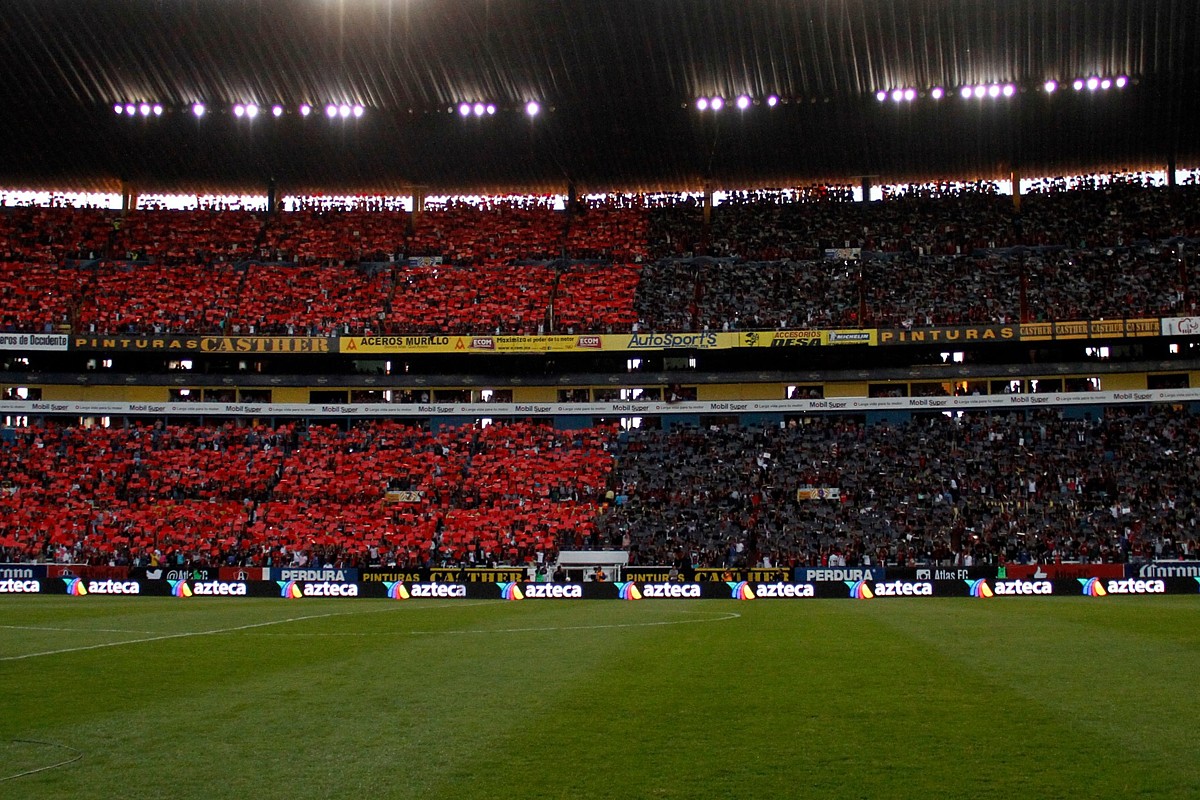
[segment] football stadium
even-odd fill
[[[190,0],[10,0],[5,4],[0,181],[0,798],[328,797],[535,798],[1200,797],[1194,682],[1200,654],[1200,153],[1200,5],[1191,0],[983,3],[960,0],[241,0],[213,5]]]

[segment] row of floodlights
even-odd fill
[[[113,110],[118,116],[161,116],[164,111],[163,105],[158,103],[144,103],[114,103]],[[331,119],[340,118],[345,119],[350,117],[361,118],[366,111],[361,104],[338,104],[330,103],[325,106],[325,115]],[[232,106],[232,114],[239,119],[254,119],[261,113],[266,113],[266,109],[260,109],[256,103],[239,103]],[[209,112],[204,103],[194,103],[189,109],[196,118],[202,118]],[[283,105],[275,104],[269,109],[269,113],[276,119],[289,112]],[[302,117],[307,117],[314,113],[314,108],[309,104],[300,104],[295,111]]]
[[[465,118],[470,116],[481,117],[486,115],[490,116],[496,114],[497,106],[493,103],[474,102],[476,103],[463,102],[458,105],[458,111],[459,115]],[[541,105],[536,101],[531,100],[525,104],[524,109],[525,113],[531,117],[537,116],[541,110]]]
[[[732,103],[740,110],[746,110],[753,105],[764,104],[769,107],[774,108],[780,101],[776,95],[770,95],[764,99],[758,100],[748,95],[740,95]],[[726,105],[726,100],[720,96],[696,98],[695,107],[701,111],[721,111]]]
[[[964,99],[1001,98],[1011,98],[1019,91],[1015,84],[1007,84],[992,84],[966,85],[959,88],[959,94]],[[1076,78],[1071,85],[1077,92],[1086,89],[1092,91],[1124,88],[1128,83],[1128,77],[1104,78],[1094,76],[1087,78]],[[912,102],[923,94],[915,88],[897,88],[890,91],[879,90],[875,95],[878,101],[884,102],[890,99],[896,102]],[[1047,80],[1041,87],[1048,95],[1060,89],[1056,80]],[[947,91],[941,87],[933,87],[927,95],[934,100],[941,100]]]

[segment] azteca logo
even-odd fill
[[[287,581],[277,581],[281,588],[281,597],[288,599],[297,599],[303,596],[303,592],[297,582],[293,580]]]
[[[856,581],[843,581],[849,588],[849,597],[853,599],[872,599],[874,595],[866,581],[862,580]]]
[[[744,581],[738,582],[726,582],[731,590],[731,598],[741,600],[751,600],[756,599],[756,595],[750,586],[748,582]]]
[[[180,580],[168,580],[171,590],[172,596],[180,598],[192,597],[192,592],[186,581]]]
[[[620,600],[640,600],[644,598],[637,586],[632,582],[613,582],[618,589]]]
[[[1100,580],[1094,577],[1085,579],[1083,577],[1078,579],[1082,587],[1082,595],[1095,597],[1104,596],[1108,594]]]
[[[987,583],[986,579],[979,579],[977,580],[965,580],[965,583],[968,584],[970,596],[976,598],[990,598],[995,595]]]
[[[396,600],[405,600],[410,599],[411,595],[402,582],[399,581],[395,582],[384,582],[388,598]]]
[[[497,585],[500,591],[502,599],[515,601],[525,599],[520,587],[516,582],[499,582]]]
[[[88,594],[87,590],[81,578],[63,578],[66,585],[66,594],[73,596],[83,596]]]

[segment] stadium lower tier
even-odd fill
[[[435,430],[383,418],[350,425],[213,425],[133,424],[124,428],[36,426],[0,429],[0,561],[42,561],[135,567],[422,568],[554,563],[560,550],[612,549],[627,552],[630,565],[772,570],[800,566],[970,566],[1067,561],[1110,563],[1194,556],[1199,550],[1200,472],[1190,468],[1200,448],[1200,425],[1193,406],[1155,405],[970,411],[899,418],[811,414],[768,425],[681,425],[665,430],[621,430],[612,424],[565,431],[532,422],[441,427]]]

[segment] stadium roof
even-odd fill
[[[707,178],[719,186],[776,185],[877,174],[882,180],[1001,175],[1014,162],[1027,174],[1052,174],[1110,166],[1196,165],[1200,78],[1200,4],[1192,0],[1011,0],[225,0],[7,0],[0,26],[2,182],[8,185],[112,190],[124,177],[141,191],[261,191],[272,177],[284,191],[401,191],[415,183],[439,191],[561,190],[573,179],[582,190],[699,188]],[[1129,77],[1124,89],[1074,91],[1072,80]],[[961,98],[961,87],[1014,85],[1014,97]],[[327,103],[365,106],[362,118],[325,117]],[[262,110],[254,121],[233,115],[234,104],[253,102]],[[699,111],[697,97],[724,97],[723,111]],[[495,105],[495,114],[458,113],[462,102]],[[893,102],[891,91],[915,88],[915,99]],[[163,105],[162,115],[140,113],[141,103]],[[744,112],[733,102],[743,93],[755,100]],[[530,99],[542,105],[536,118],[524,113]],[[297,112],[301,102],[314,106],[308,118]],[[194,103],[206,104],[203,118],[190,112]],[[1061,85],[1051,94],[1042,87],[1051,78]]]

